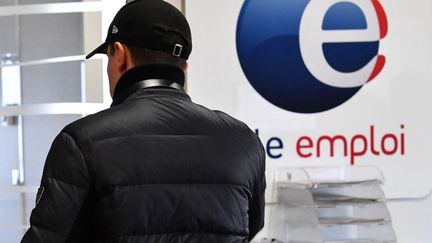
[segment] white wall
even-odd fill
[[[357,165],[379,167],[383,172],[386,179],[385,192],[388,198],[406,198],[423,196],[432,190],[432,162],[430,158],[432,112],[431,108],[432,100],[432,58],[432,2],[428,0],[421,0],[413,2],[402,0],[381,0],[389,20],[389,32],[386,38],[381,42],[380,53],[386,56],[387,62],[383,72],[371,83],[365,86],[359,93],[346,103],[330,111],[309,115],[288,112],[274,106],[261,97],[248,82],[239,64],[236,47],[236,26],[243,0],[187,0],[186,5],[186,14],[192,28],[194,47],[189,63],[188,83],[190,93],[194,101],[215,109],[220,109],[244,121],[253,129],[260,129],[260,136],[264,144],[273,136],[280,137],[284,142],[283,157],[279,159],[267,158],[268,168],[290,166],[350,166],[349,158],[340,155],[333,157],[329,156],[328,147],[320,158],[314,157],[307,159],[300,158],[295,152],[296,138],[307,135],[316,140],[319,136],[342,134],[349,138],[357,134],[369,134],[370,128],[373,124],[376,134],[375,143],[379,143],[381,137],[390,132],[398,136],[405,135],[406,153],[389,156],[376,156],[369,152],[355,160]],[[404,243],[432,243],[432,234],[429,229],[432,222],[432,199],[420,202],[389,202],[398,241]],[[401,124],[406,126],[401,130]]]

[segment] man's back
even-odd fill
[[[260,142],[247,126],[223,113],[211,111],[201,106],[194,104],[184,92],[171,89],[139,89],[121,103],[107,110],[80,120],[66,127],[53,144],[52,151],[57,147],[56,143],[70,143],[72,148],[59,153],[51,152],[47,160],[44,177],[64,183],[61,190],[64,194],[76,195],[68,204],[81,205],[78,210],[67,216],[73,219],[69,224],[68,242],[190,242],[216,242],[220,243],[237,242],[247,242],[262,226],[265,182],[264,175],[264,153]],[[33,228],[40,227],[57,233],[56,226],[50,228],[51,221],[34,223]],[[82,162],[65,166],[57,163],[63,159],[80,157]],[[50,205],[44,205],[36,208],[33,214],[49,214]],[[70,175],[67,170],[72,168],[79,173]],[[49,179],[45,179],[45,183],[52,184]],[[54,201],[62,202],[62,198]]]
[[[111,108],[73,123],[62,130],[53,143],[47,158],[35,206],[30,219],[31,226],[21,243],[81,243],[92,242],[115,243],[224,243],[247,242],[264,226],[265,154],[257,136],[244,124],[221,112],[211,111],[192,102],[184,90],[187,61],[192,50],[192,33],[185,17],[177,8],[162,0],[131,0],[117,12],[109,27],[106,40],[85,58],[90,58],[96,54],[106,54],[108,58],[107,71],[110,91],[113,101]]]

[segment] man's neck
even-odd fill
[[[129,95],[124,93],[126,92],[135,84],[141,81],[151,79],[161,79],[171,81],[178,84],[178,85],[183,86],[185,81],[185,76],[183,70],[177,67],[169,65],[159,64],[152,64],[150,65],[144,65],[136,66],[130,69],[123,74],[120,78],[116,85],[113,96],[114,103],[120,103]]]

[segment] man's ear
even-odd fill
[[[126,71],[135,66],[130,50],[127,45],[122,44],[119,42],[115,42],[114,45],[114,47],[119,54],[118,59],[116,60],[118,60],[117,64],[120,69],[118,70],[122,73],[126,72]]]
[[[114,61],[115,61],[120,73],[127,71],[127,60],[128,58],[126,53],[125,48],[120,42],[115,42],[113,46],[114,52],[113,50],[114,56]]]

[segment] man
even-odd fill
[[[47,158],[37,199],[37,204],[31,215],[31,227],[23,238],[22,243],[98,242],[111,243],[119,242],[172,243],[225,243],[250,241],[263,226],[265,178],[265,154],[261,144],[253,132],[244,124],[219,111],[212,111],[193,103],[183,89],[186,63],[192,48],[189,25],[183,15],[175,8],[162,0],[138,0],[126,4],[117,14],[110,27],[106,41],[88,56],[89,58],[96,53],[106,53],[109,59],[107,68],[113,100],[112,108],[87,117],[66,126],[54,141]]]

